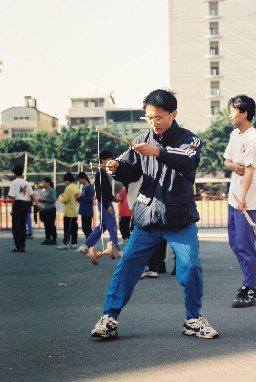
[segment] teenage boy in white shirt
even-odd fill
[[[11,252],[25,252],[26,226],[26,221],[28,210],[28,202],[29,194],[34,201],[33,190],[31,186],[27,181],[22,178],[23,170],[21,166],[17,165],[12,170],[16,178],[16,179],[12,181],[8,194],[12,200],[12,207],[11,211],[12,219],[12,230],[14,242],[16,246]]]
[[[246,220],[245,215],[241,213],[245,208],[255,224],[256,222],[256,173],[255,169],[256,165],[256,131],[251,122],[255,114],[255,101],[251,98],[245,95],[239,95],[230,99],[228,104],[230,111],[229,117],[232,125],[238,127],[230,134],[230,139],[224,154],[225,161],[224,164],[226,169],[232,171],[228,202],[229,214],[229,225],[228,229],[230,246],[237,258],[244,275],[244,281],[232,305],[235,308],[242,308],[251,306],[255,304],[256,290],[256,259],[255,236],[253,229]],[[235,199],[234,194],[238,197],[239,203]]]

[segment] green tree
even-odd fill
[[[203,132],[198,132],[198,136],[199,136],[203,143],[201,154],[201,158],[200,163],[198,169],[203,174],[210,174],[216,175],[216,172],[221,171],[227,176],[231,173],[224,168],[224,160],[223,156],[224,152],[229,140],[230,135],[234,128],[230,122],[228,115],[229,115],[229,109],[224,109],[218,113],[216,117],[212,122],[209,128]],[[252,122],[254,128],[256,125],[256,119],[255,116]]]

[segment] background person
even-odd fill
[[[31,216],[32,210],[32,200],[29,194],[28,199],[28,203],[27,201],[28,207],[28,211],[26,221],[27,230],[26,233],[26,239],[33,239],[33,235],[32,220]]]
[[[226,169],[232,171],[228,200],[228,204],[229,220],[228,224],[229,242],[232,250],[236,256],[242,270],[244,277],[243,284],[232,305],[235,308],[242,308],[251,306],[255,304],[256,284],[256,260],[255,237],[254,231],[247,221],[243,213],[241,213],[245,208],[255,224],[256,222],[256,173],[255,169],[256,165],[256,131],[251,122],[255,114],[255,101],[251,98],[245,95],[239,95],[230,99],[228,103],[230,111],[229,117],[232,125],[238,127],[231,132],[229,143],[225,151],[224,156],[225,160],[224,164]],[[234,192],[240,201],[239,205],[233,194]]]
[[[42,189],[40,187],[38,182],[34,182],[34,195],[36,200],[38,200],[42,195]],[[32,206],[33,204],[33,213],[34,221],[37,225],[38,219],[38,214],[40,209],[33,201]]]
[[[112,194],[112,190],[108,175],[105,168],[107,161],[112,160],[112,152],[105,150],[100,153],[100,162],[103,167],[97,171],[95,178],[95,189],[96,195],[98,202],[98,206],[100,221],[99,225],[95,227],[94,231],[90,235],[82,246],[79,247],[79,251],[86,254],[89,252],[89,248],[95,245],[98,241],[103,233],[108,230],[110,237],[110,241],[113,241],[119,252],[120,250],[117,237],[117,226],[115,212],[113,204],[113,201],[117,201],[116,197]]]
[[[63,214],[64,218],[64,232],[63,245],[56,248],[62,250],[69,249],[68,244],[71,236],[71,249],[75,249],[77,245],[78,227],[77,221],[78,213],[78,203],[75,196],[76,194],[80,194],[79,187],[75,183],[75,178],[70,172],[64,175],[63,179],[67,185],[64,191],[64,193],[59,196],[58,200],[64,204],[64,210]]]
[[[127,196],[128,186],[123,186],[123,187],[119,194],[117,198],[118,202],[119,212],[119,229],[122,236],[122,240],[119,244],[127,244],[128,241],[130,237],[130,226],[132,213],[132,209],[130,209],[127,200]]]
[[[93,205],[93,189],[90,183],[90,181],[88,177],[84,172],[80,172],[77,177],[77,179],[82,186],[83,184],[82,192],[81,190],[81,195],[77,194],[75,196],[79,204],[79,212],[78,212],[81,216],[82,225],[82,229],[86,238],[91,234],[92,230]]]
[[[13,249],[12,252],[25,252],[26,228],[26,222],[28,210],[28,199],[30,195],[33,200],[33,190],[29,182],[22,178],[23,170],[22,166],[17,165],[12,170],[14,174],[16,179],[12,181],[8,194],[12,201],[11,216],[12,214],[12,229],[13,237],[16,248]]]
[[[43,185],[44,191],[42,192],[42,196],[37,199],[37,206],[42,209],[40,213],[44,224],[45,230],[45,240],[40,244],[45,245],[57,245],[57,241],[56,243],[57,235],[55,222],[56,218],[56,190],[54,189],[52,181],[48,176],[43,179]]]

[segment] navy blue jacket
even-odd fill
[[[83,216],[93,216],[93,189],[91,185],[90,184],[88,185],[83,187],[81,194],[78,200],[79,204],[79,214]]]
[[[99,173],[99,170],[98,170],[95,177],[95,187],[96,197],[99,203],[100,201],[107,210],[111,204],[114,199],[112,192],[112,188],[110,182],[109,177],[106,171],[107,170],[101,169]]]
[[[151,227],[162,227],[175,228],[184,227],[199,220],[199,215],[195,206],[193,185],[195,180],[196,170],[198,166],[200,158],[201,143],[199,138],[190,131],[179,127],[175,119],[172,125],[162,136],[161,143],[153,131],[153,129],[141,133],[132,143],[136,144],[144,142],[161,149],[159,157],[151,156],[147,157],[137,153],[131,148],[116,159],[119,163],[119,166],[113,177],[122,183],[127,184],[138,181],[143,175],[143,181],[139,191],[138,197],[133,207],[133,218],[134,224],[142,228]]]

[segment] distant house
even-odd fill
[[[102,127],[110,126],[115,133],[120,136],[125,135],[130,135],[136,132],[139,132],[148,127],[144,120],[139,119],[146,114],[142,109],[122,108],[115,108],[115,101],[111,94],[109,96],[79,97],[71,98],[71,108],[69,109],[68,116],[69,124],[74,128],[82,125]]]
[[[0,139],[13,138],[27,138],[29,134],[41,130],[50,133],[56,130],[58,131],[58,119],[41,111],[37,109],[37,101],[29,96],[24,97],[25,101],[25,106],[17,107],[12,107],[5,110],[1,113],[2,117],[2,123],[0,135]]]

